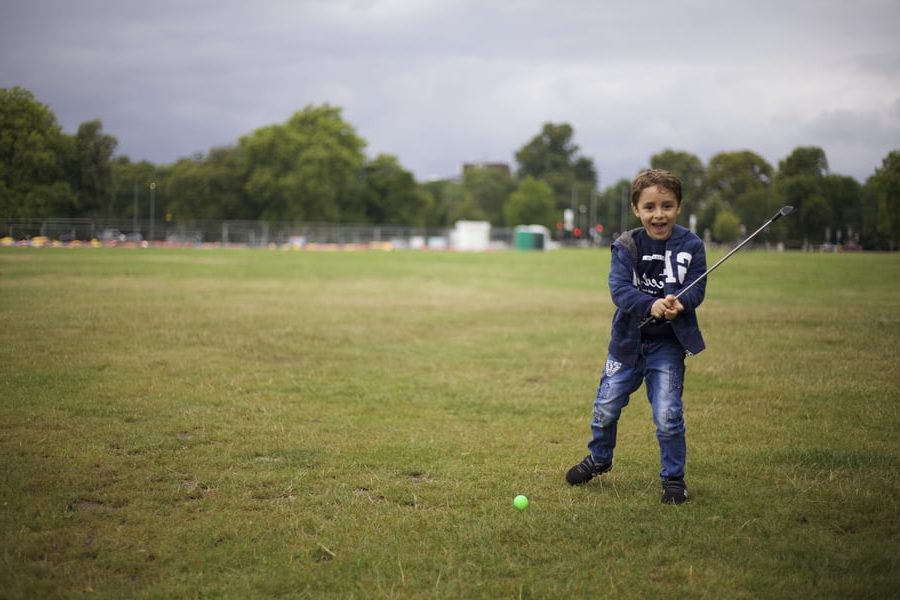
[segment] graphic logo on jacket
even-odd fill
[[[684,283],[687,271],[692,259],[692,254],[687,252],[678,252],[675,256],[675,263],[672,262],[672,252],[668,250],[663,254],[648,254],[642,256],[640,266],[641,274],[635,273],[635,284],[641,291],[654,296],[662,296],[665,284]]]

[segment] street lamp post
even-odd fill
[[[155,195],[156,183],[152,181],[149,186],[150,190],[150,243],[152,244],[155,238],[155,219],[154,215],[155,207]]]
[[[133,197],[133,225],[132,232],[137,234],[138,230],[138,198],[139,190],[137,181],[134,182]]]

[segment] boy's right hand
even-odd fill
[[[680,301],[673,296],[669,295],[666,299],[666,308],[664,316],[669,321],[673,320],[684,311],[684,308]]]
[[[650,312],[651,316],[659,320],[665,319],[670,321],[677,317],[684,309],[683,305],[671,294],[666,297],[657,300],[652,304]]]

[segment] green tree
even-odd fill
[[[734,212],[729,209],[725,209],[718,212],[715,219],[712,230],[713,239],[718,242],[727,243],[734,242],[741,235],[740,219]]]
[[[396,224],[420,226],[425,225],[432,207],[433,198],[417,186],[413,175],[402,167],[394,155],[381,154],[373,160],[367,163],[363,171],[364,181],[362,195],[366,222],[378,224]]]
[[[327,105],[309,106],[296,113],[284,124],[261,128],[240,140],[239,147],[246,159],[246,192],[258,207],[260,217],[268,221],[295,220],[341,222],[357,222],[363,219],[364,209],[361,203],[361,186],[360,177],[365,161],[363,150],[366,143],[342,117],[340,109]]]
[[[900,149],[891,151],[883,160],[882,164],[870,178],[865,183],[864,191],[868,207],[866,218],[864,224],[866,236],[874,246],[892,251],[897,249],[900,238],[900,173]]]
[[[851,177],[830,174],[826,153],[821,148],[810,146],[795,148],[790,155],[780,162],[776,180],[779,196],[783,203],[793,205],[797,213],[790,220],[785,222],[782,227],[788,226],[792,238],[806,243],[847,241],[862,229],[862,202],[860,185]]]
[[[430,227],[439,227],[447,225],[447,212],[448,204],[445,197],[448,190],[452,185],[458,185],[446,179],[441,179],[420,183],[419,187],[421,191],[431,197],[431,209],[425,224]]]
[[[483,221],[488,219],[484,210],[480,207],[470,191],[461,182],[443,179],[432,181],[421,184],[420,188],[424,193],[433,198],[432,203],[431,215],[427,220],[427,226],[442,227],[452,226],[458,220],[470,220]]]
[[[734,213],[747,230],[755,230],[775,214],[784,204],[777,193],[769,188],[761,188],[744,193],[736,199],[732,208]],[[782,219],[760,234],[760,240],[783,240],[787,236],[788,224],[786,219]]]
[[[572,207],[573,203],[587,204],[596,186],[597,172],[592,160],[579,154],[580,148],[573,142],[574,130],[569,123],[556,124],[547,122],[543,126],[542,131],[518,151],[515,156],[518,164],[518,176],[520,180],[529,176],[546,182],[551,186],[555,197],[555,206],[558,211]]]
[[[512,194],[505,210],[507,224],[511,226],[537,224],[553,229],[555,225],[557,213],[552,189],[546,182],[540,181],[528,175]]]
[[[714,225],[717,217],[719,213],[725,210],[731,210],[730,206],[723,200],[719,194],[712,194],[707,200],[699,211],[697,227],[697,234],[706,239],[709,235],[711,238]]]
[[[771,185],[773,178],[773,170],[770,164],[754,152],[748,151],[725,152],[714,155],[710,160],[707,170],[707,183],[710,193],[717,194],[727,203],[731,203],[742,194]]]
[[[463,220],[483,221],[488,219],[485,211],[480,207],[473,196],[462,183],[450,182],[443,190],[441,213],[445,216],[442,225],[451,226],[458,221]]]
[[[779,177],[809,176],[818,177],[825,177],[828,173],[828,162],[825,152],[821,148],[812,146],[795,148],[789,156],[779,162],[778,173]]]
[[[804,245],[826,241],[826,234],[834,223],[835,217],[830,204],[825,195],[826,179],[828,164],[825,152],[819,147],[797,147],[786,158],[779,162],[779,170],[776,177],[776,190],[781,203],[793,206],[795,211],[787,225],[789,239],[793,239],[795,244],[801,241]]]
[[[734,211],[738,206],[741,212],[737,214],[739,220],[752,221],[768,204],[764,201],[769,197],[760,192],[770,189],[772,185],[774,172],[770,164],[754,152],[745,150],[734,152],[723,152],[715,155],[711,158],[706,171],[706,182],[708,195],[698,219],[698,231],[713,229],[719,211],[726,209]],[[754,201],[763,201],[762,206],[752,207],[748,206]]]
[[[116,216],[113,211],[113,190],[112,161],[118,141],[115,137],[103,133],[101,120],[93,120],[82,123],[79,127],[74,140],[75,151],[72,177],[78,200],[80,213],[84,216]]]
[[[691,214],[695,214],[704,200],[706,171],[702,162],[697,156],[684,151],[678,151],[667,149],[650,157],[651,168],[662,169],[672,172],[682,180],[682,193],[683,197],[682,210],[679,216],[679,222],[686,225]]]
[[[8,217],[54,217],[77,216],[77,197],[69,179],[68,168],[72,161],[74,146],[72,138],[64,134],[50,109],[36,100],[31,92],[19,87],[0,88],[0,215]]]
[[[111,164],[111,216],[122,218],[129,218],[141,222],[149,216],[149,184],[158,179],[155,166],[147,161],[133,163],[126,155],[114,158]]]
[[[793,206],[795,211],[791,216],[789,223],[789,239],[796,245],[801,242],[805,245],[823,241],[825,229],[832,223],[833,219],[829,206],[822,193],[821,178],[809,175],[790,177],[778,180],[777,191],[782,204]]]
[[[854,178],[840,175],[829,174],[822,180],[822,193],[829,207],[829,212],[832,217],[831,231],[833,241],[840,243],[848,243],[853,241],[861,232],[863,220],[862,211],[862,187]]]
[[[247,166],[245,157],[240,148],[236,146],[214,147],[207,155],[205,163],[210,181],[210,200],[216,208],[211,212],[216,218],[227,219],[256,219],[258,215],[248,197],[245,190]]]
[[[498,226],[504,224],[504,207],[515,187],[515,182],[508,174],[484,168],[470,168],[465,171],[463,178],[463,186],[493,225]]]
[[[167,211],[181,220],[189,220],[211,218],[222,218],[212,197],[212,183],[209,170],[205,162],[204,155],[196,154],[189,158],[180,159],[170,167],[170,172],[164,186],[166,199],[168,197]]]
[[[244,189],[246,168],[240,150],[235,147],[220,147],[212,149],[206,156],[196,154],[190,158],[180,160],[171,166],[168,176],[164,178],[164,189],[167,199],[166,212],[177,219],[255,219],[259,216],[257,210],[248,199]]]
[[[598,204],[597,211],[599,220],[604,226],[604,234],[613,240],[623,230],[622,220],[624,216],[624,230],[638,226],[639,221],[633,214],[630,197],[632,181],[622,178],[613,185],[605,189],[598,197]]]

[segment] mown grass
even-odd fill
[[[634,397],[620,424],[616,468],[600,480],[576,489],[564,484],[564,471],[585,454],[591,404],[605,353],[612,307],[605,284],[609,252],[497,253],[288,253],[246,250],[13,249],[0,249],[0,540],[0,597],[590,597],[894,597],[900,586],[900,358],[900,255],[739,253],[713,275],[700,317],[709,350],[689,360],[686,391],[691,501],[678,507],[659,504],[658,451],[643,390]],[[520,492],[532,502],[522,514],[511,507]]]

